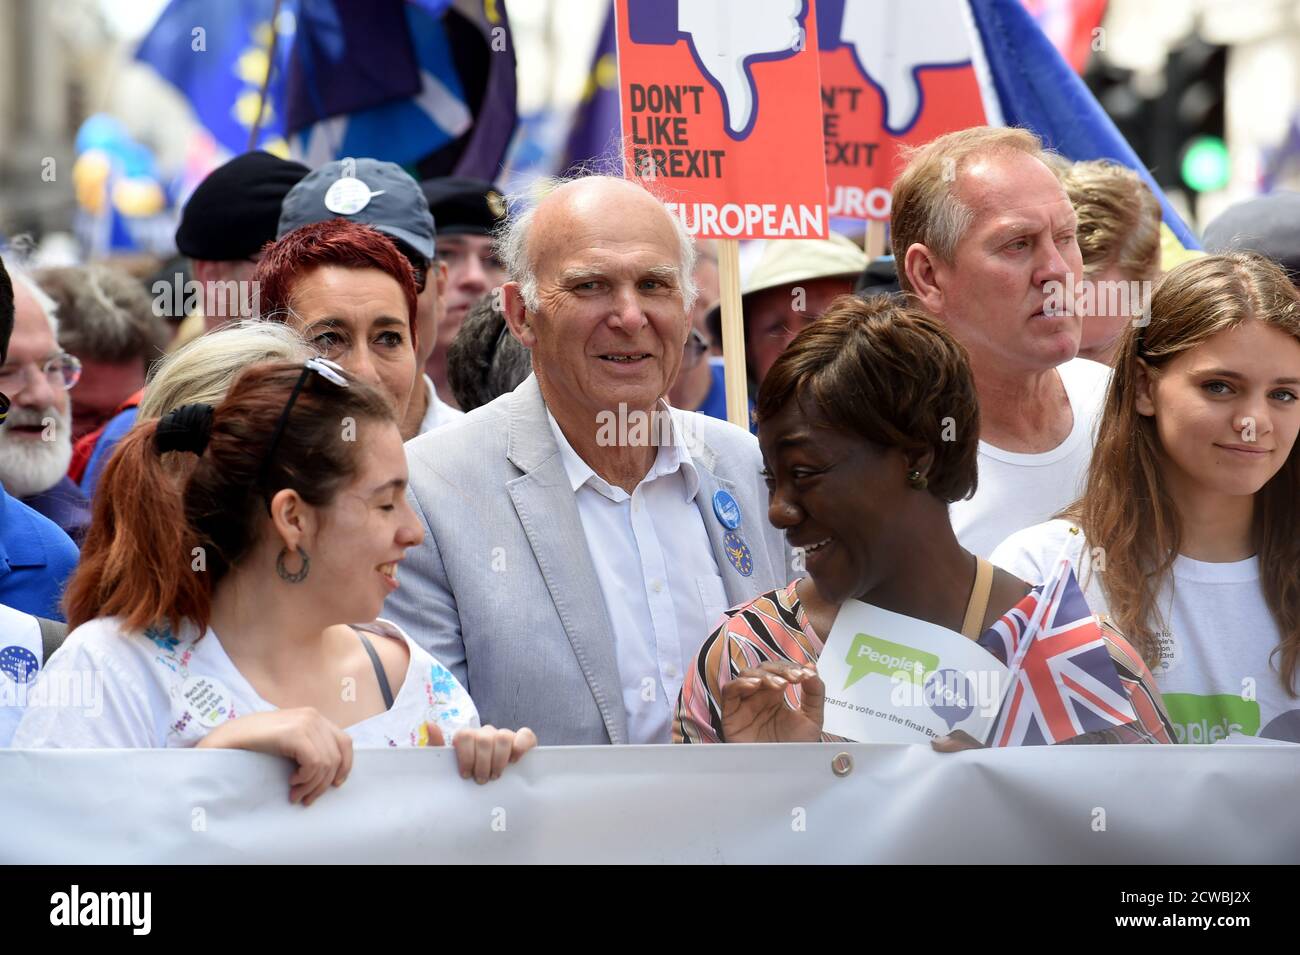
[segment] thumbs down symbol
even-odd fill
[[[758,115],[757,92],[751,66],[756,62],[778,60],[794,55],[804,48],[805,24],[809,11],[805,0],[680,0],[628,0],[629,33],[633,43],[671,45],[684,38],[699,68],[722,97],[727,133],[734,139],[744,139],[751,131]]]
[[[819,45],[824,49],[852,48],[859,71],[882,92],[886,129],[895,136],[907,133],[923,109],[919,72],[923,68],[964,66],[970,63],[972,53],[965,0],[908,0],[886,4],[878,0],[818,0]]]

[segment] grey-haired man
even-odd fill
[[[409,552],[385,612],[438,657],[470,691],[486,724],[531,726],[543,744],[669,743],[671,717],[687,666],[725,608],[787,582],[789,569],[783,537],[768,523],[759,449],[751,434],[715,419],[669,408],[662,400],[679,370],[688,333],[693,247],[681,225],[642,187],[611,177],[590,177],[564,183],[507,227],[501,248],[512,278],[503,288],[510,331],[531,351],[534,374],[514,391],[471,413],[462,422],[407,443],[411,500],[427,525],[425,543]]]

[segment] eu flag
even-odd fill
[[[256,117],[269,59],[274,0],[226,0],[218,5],[205,0],[171,0],[137,49],[136,58],[154,68],[189,100],[199,121],[225,149],[237,154],[247,150],[250,130]],[[283,35],[276,51],[280,65],[272,73],[258,138],[259,147],[283,151],[285,126],[283,113],[285,65],[291,50]],[[284,3],[281,26],[292,20],[296,4]]]
[[[291,138],[294,152],[312,166],[345,156],[364,156],[397,162],[415,171],[421,178],[456,173],[493,179],[516,125],[515,57],[503,0],[371,0],[365,4],[343,0],[282,0],[278,19],[279,37],[259,131],[259,145],[283,154]],[[171,0],[137,51],[137,59],[150,64],[189,99],[200,122],[233,154],[246,151],[269,61],[275,0]]]
[[[611,159],[621,168],[621,139],[620,98],[618,85],[615,21],[612,3],[598,42],[582,99],[575,113],[564,156],[559,168],[564,170],[574,165],[595,159]]]

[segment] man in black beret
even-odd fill
[[[278,158],[261,150],[242,154],[212,171],[196,188],[184,206],[175,241],[180,252],[191,260],[193,278],[203,287],[204,330],[211,330],[231,320],[251,315],[251,302],[246,293],[251,287],[250,283],[263,246],[275,239],[283,198],[310,170],[303,164]],[[177,338],[187,335],[183,328]]]
[[[507,203],[491,183],[466,177],[444,177],[424,181],[421,185],[438,228],[436,259],[446,269],[447,279],[443,314],[438,326],[437,341],[425,368],[443,401],[455,404],[455,397],[448,383],[446,368],[448,350],[471,307],[481,298],[508,280],[503,264],[496,257],[492,232],[505,215]]]

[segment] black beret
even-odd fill
[[[421,185],[440,235],[469,234],[489,234],[505,216],[506,204],[502,194],[489,182],[466,177],[442,177],[423,181]]]
[[[178,251],[194,260],[235,261],[253,257],[266,243],[275,240],[283,197],[310,171],[304,164],[281,159],[263,151],[254,151],[238,156],[211,172],[192,193],[183,210],[175,238]]]

